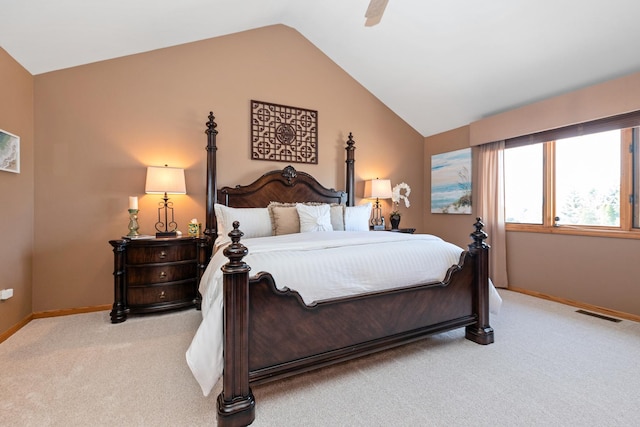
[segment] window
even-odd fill
[[[505,217],[508,230],[595,235],[626,235],[621,237],[640,237],[640,152],[639,133],[640,112],[633,113],[634,127],[620,127],[629,124],[629,115],[621,116],[626,120],[617,121],[610,119],[513,139],[507,141],[504,155],[505,187]]]
[[[504,159],[505,181],[505,222],[543,224],[543,144],[535,144],[505,150]]]
[[[564,224],[592,226],[609,226],[618,227],[620,223],[620,191],[621,183],[620,162],[621,130],[616,130],[555,141],[555,176],[556,224]]]

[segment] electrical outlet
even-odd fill
[[[13,295],[13,289],[9,288],[11,289],[4,289],[0,291],[0,300],[6,300],[12,297]]]

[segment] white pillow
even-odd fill
[[[300,220],[300,232],[303,233],[308,232],[329,231],[333,231],[331,223],[330,206],[326,204],[311,206],[298,203],[296,207]]]
[[[369,231],[369,224],[372,206],[371,202],[364,205],[354,206],[347,206],[345,209],[344,219],[346,231]]]
[[[219,204],[215,204],[214,208],[218,225],[218,232],[219,238],[228,240],[228,234],[233,228],[233,221],[239,221],[240,225],[239,229],[243,232],[245,238],[261,237],[272,236],[272,231],[271,220],[267,208],[233,208]]]

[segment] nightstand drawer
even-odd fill
[[[169,282],[195,278],[197,273],[197,265],[195,261],[194,262],[174,263],[163,265],[156,265],[140,267],[135,267],[131,266],[126,270],[128,286],[144,285]]]
[[[171,262],[176,261],[196,259],[197,253],[197,247],[193,244],[183,245],[162,246],[132,247],[127,250],[126,257],[126,263],[130,265],[158,263]]]
[[[132,287],[127,290],[128,305],[132,306],[149,305],[151,304],[174,303],[181,301],[192,301],[196,295],[194,295],[195,279],[184,283],[142,287]]]

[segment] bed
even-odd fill
[[[489,306],[488,247],[480,218],[476,219],[468,249],[454,251],[453,263],[449,244],[433,236],[405,235],[399,233],[350,231],[307,233],[321,241],[312,264],[305,268],[293,255],[310,249],[295,236],[274,236],[273,240],[281,240],[289,251],[289,264],[300,270],[315,268],[336,274],[336,269],[316,257],[334,250],[343,254],[343,259],[355,257],[355,253],[365,253],[365,245],[395,245],[394,253],[412,245],[438,245],[450,251],[435,263],[441,277],[416,284],[369,289],[344,296],[325,294],[305,298],[301,281],[295,283],[287,276],[286,287],[277,284],[285,276],[269,271],[253,270],[245,258],[264,266],[260,253],[269,251],[268,237],[244,235],[243,229],[248,230],[261,220],[220,221],[223,209],[262,214],[272,202],[291,203],[303,202],[322,211],[343,209],[345,229],[348,222],[347,211],[354,215],[360,207],[355,206],[354,187],[355,143],[350,133],[346,144],[345,192],[324,187],[314,177],[291,166],[267,173],[248,185],[218,188],[216,169],[216,139],[218,130],[211,112],[207,124],[207,186],[205,235],[211,244],[212,258],[201,282],[203,321],[187,353],[188,364],[207,395],[217,374],[209,375],[206,387],[199,378],[202,371],[218,366],[222,376],[222,392],[217,396],[218,426],[244,426],[254,421],[256,403],[250,386],[297,374],[411,342],[432,334],[464,327],[466,339],[485,345],[494,342],[494,333],[489,323]],[[350,237],[357,249],[334,248],[337,235]],[[420,266],[433,263],[409,261],[400,256],[407,266]],[[215,326],[206,319],[220,316],[221,326]],[[218,337],[224,350],[213,353]],[[210,277],[218,276],[219,286],[205,285],[213,281]],[[308,210],[297,204],[301,220]],[[314,271],[306,277],[319,275]]]

